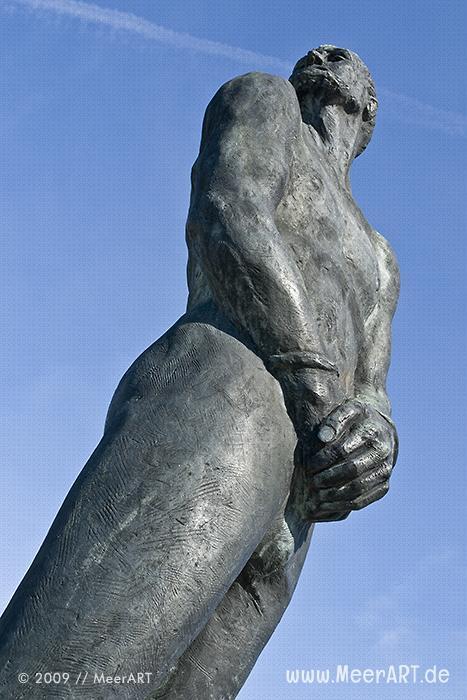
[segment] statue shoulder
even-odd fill
[[[236,77],[223,84],[216,94],[213,99],[221,94],[223,98],[230,97],[236,100],[252,100],[256,102],[262,102],[274,98],[286,102],[290,101],[298,105],[298,101],[295,90],[290,82],[282,77],[267,73],[254,71]]]
[[[301,121],[300,109],[295,90],[288,80],[271,74],[260,72],[250,72],[234,78],[228,81],[220,87],[208,105],[203,126],[203,132],[216,125],[230,121],[244,121],[254,120],[257,124],[260,120],[264,124],[277,124],[279,120],[283,122],[291,122],[297,126]]]

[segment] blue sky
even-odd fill
[[[401,441],[400,456],[387,498],[341,523],[318,525],[296,595],[239,697],[243,700],[352,700],[356,698],[462,700],[466,689],[465,528],[466,518],[465,437],[465,86],[466,22],[464,2],[328,2],[261,0],[255,2],[106,0],[92,6],[59,0],[0,0],[2,78],[0,112],[3,133],[0,182],[2,207],[1,279],[2,283],[0,535],[0,607],[6,605],[40,545],[63,498],[101,436],[106,410],[115,386],[131,361],[183,313],[186,299],[184,226],[189,198],[189,175],[199,144],[201,122],[207,102],[223,81],[249,70],[265,70],[286,76],[298,57],[320,43],[333,43],[357,51],[372,70],[380,100],[377,128],[369,148],[352,168],[353,193],[371,224],[390,240],[401,265],[402,293],[393,328],[393,357],[388,386]],[[338,662],[365,669],[405,663],[449,669],[451,678],[446,685],[322,685],[318,687],[286,684],[285,669],[333,668]]]

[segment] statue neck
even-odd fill
[[[349,171],[355,155],[361,120],[360,114],[347,114],[341,105],[322,105],[311,99],[305,99],[301,105],[303,121],[310,126],[310,130],[320,148],[326,152],[326,157],[344,186],[349,190]]]

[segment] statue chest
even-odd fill
[[[357,206],[348,194],[338,189],[326,174],[324,167],[302,163],[302,167],[293,169],[286,192],[276,212],[276,224],[289,245],[310,294],[332,310],[334,316],[350,315],[356,328],[360,328],[376,304],[380,281],[378,264],[375,250],[371,241],[371,230]]]

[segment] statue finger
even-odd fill
[[[351,461],[349,454],[344,451],[341,443],[338,442],[330,444],[315,452],[312,445],[303,445],[303,456],[304,464],[310,474],[314,475],[330,468],[333,466],[345,461],[347,462]],[[358,455],[351,455],[355,457]]]
[[[365,451],[364,453],[349,460],[348,459],[335,464],[319,472],[312,478],[311,483],[313,487],[319,489],[331,487],[341,486],[348,482],[358,478],[362,475],[382,465],[380,461],[375,463],[375,455],[369,451]]]
[[[317,511],[316,513],[314,512],[310,518],[313,522],[334,522],[341,521],[345,519],[350,515],[351,511],[349,510],[344,512],[340,511],[337,511],[333,513]]]
[[[341,486],[336,486],[320,489],[318,495],[321,502],[340,501],[346,501],[354,499],[369,492],[378,485],[385,482],[390,477],[391,471],[391,467],[389,463],[385,462],[377,468],[366,472],[357,478],[347,482]]]
[[[367,419],[360,422],[350,430],[348,435],[343,435],[316,451],[313,451],[313,444],[308,444],[304,446],[304,452],[303,456],[306,464],[313,474],[321,471],[325,468],[339,461],[344,460],[351,455],[356,455],[368,449],[373,449],[375,456],[379,455],[383,457],[389,454],[390,446],[386,446],[381,431],[381,426],[373,421]]]
[[[389,481],[384,481],[386,482],[377,485],[368,492],[350,500],[340,501],[323,502],[320,504],[319,511],[324,514],[327,511],[331,513],[335,512],[339,507],[345,510],[359,510],[382,498],[389,491]]]
[[[376,426],[374,430],[374,436],[367,423],[358,425],[348,435],[334,441],[314,453],[311,445],[304,445],[303,454],[306,466],[313,474],[318,473],[338,462],[348,459],[350,455],[354,456],[367,450],[370,446],[371,442],[376,436]]]
[[[357,417],[361,415],[364,410],[364,405],[357,401],[347,401],[336,408],[326,417],[322,423],[318,432],[318,437],[320,441],[326,444],[330,443],[340,436],[350,427]]]
[[[383,445],[379,443],[382,442],[381,427],[380,425],[370,420],[365,420],[356,427],[342,442],[342,449],[343,453],[349,455],[359,450],[364,446],[382,449]]]

